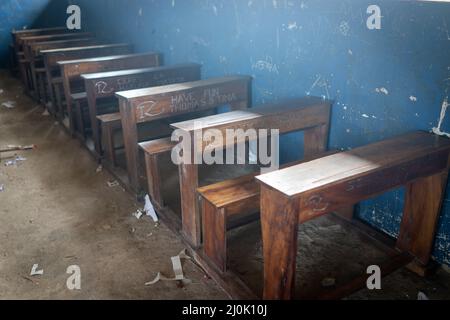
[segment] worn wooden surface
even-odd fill
[[[331,101],[313,97],[305,97],[307,98],[292,99],[273,104],[268,104],[248,110],[242,110],[181,122],[172,124],[172,128],[182,130],[193,137],[194,131],[212,129],[221,131],[224,139],[221,146],[228,148],[245,141],[226,139],[226,130],[271,129],[278,129],[280,133],[314,129],[318,126],[323,126],[327,128],[330,120]],[[199,246],[201,242],[201,235],[198,226],[200,222],[196,194],[190,188],[198,185],[198,177],[194,175],[196,165],[190,165],[180,164],[180,180],[181,186],[183,225],[185,234],[191,237],[192,242]],[[324,130],[324,136],[320,138],[319,142],[309,139],[304,141],[308,143],[319,144],[320,147],[309,146],[305,148],[306,151],[322,149],[328,138],[328,131]],[[203,152],[208,145],[205,141],[204,143],[197,143],[199,150],[192,150],[193,155]],[[188,232],[198,232],[194,234]]]
[[[261,185],[261,213],[263,237],[263,247],[265,260],[264,273],[264,299],[288,299],[292,297],[292,284],[295,280],[291,269],[295,268],[296,240],[293,229],[297,230],[297,223],[301,223],[343,207],[344,208],[399,186],[406,185],[408,189],[400,238],[397,245],[401,250],[411,253],[422,263],[428,262],[448,170],[448,159],[450,152],[450,140],[425,132],[414,132],[338,154],[329,156],[257,177]]]
[[[116,92],[140,88],[144,88],[191,81],[199,80],[201,76],[201,66],[193,63],[161,67],[145,68],[149,65],[142,63],[139,69],[134,69],[110,72],[105,72],[88,74],[83,76],[88,99],[89,112],[91,120],[95,150],[98,157],[102,156],[102,150],[99,124],[95,119],[99,113],[97,106],[97,100],[114,96]],[[106,136],[104,140],[111,140],[112,136]],[[108,157],[108,161],[112,161],[111,157]]]
[[[102,56],[110,56],[126,54],[130,54],[132,51],[132,46],[129,44],[110,44],[104,45],[68,48],[62,49],[40,50],[44,60],[46,72],[48,96],[51,98],[52,105],[54,109],[53,112],[59,111],[60,118],[62,114],[62,110],[56,110],[57,105],[56,100],[60,100],[60,96],[55,96],[55,92],[60,89],[54,88],[55,79],[60,78],[62,84],[62,79],[59,72],[59,67],[57,63],[60,61],[64,61],[87,58]]]
[[[64,92],[71,132],[74,132],[74,128],[72,108],[72,100],[71,95],[74,91],[74,85],[76,82],[78,86],[77,91],[86,92],[81,76],[82,74],[95,73],[106,71],[133,69],[139,67],[155,67],[160,65],[162,61],[162,57],[160,53],[144,53],[142,54],[134,54],[114,56],[99,57],[74,60],[60,61],[57,63],[60,67],[61,75],[63,79],[63,84]],[[89,117],[93,126],[95,126],[95,132],[98,132],[97,122],[95,120],[96,114]],[[93,133],[98,137],[98,134]]]
[[[98,39],[91,37],[84,37],[68,40],[62,40],[41,42],[33,43],[29,45],[24,48],[25,57],[30,63],[30,67],[33,84],[34,88],[37,88],[37,99],[44,104],[50,101],[46,99],[46,95],[45,90],[41,92],[40,88],[45,88],[45,83],[39,83],[40,79],[46,79],[40,76],[36,73],[42,68],[45,73],[44,62],[40,53],[41,50],[45,50],[61,48],[66,48],[84,46],[93,45],[98,43]]]
[[[218,230],[214,223],[229,225],[231,217],[240,215],[241,221],[249,223],[259,219],[260,205],[260,187],[255,178],[260,174],[255,172],[250,174],[199,188],[198,191],[202,201],[202,216],[203,244],[205,252],[205,256],[209,257],[209,261],[213,263],[215,267],[223,272],[227,271],[227,258],[226,245],[221,244],[226,240],[226,234],[220,231],[226,232],[228,228]],[[306,157],[305,159],[284,165],[284,168],[310,161],[320,155],[312,153],[311,157]],[[324,156],[336,153],[336,151],[327,152],[320,154]],[[246,216],[250,218],[246,221],[242,220]],[[240,226],[244,225],[241,222]]]
[[[91,33],[81,32],[65,32],[61,33],[53,33],[40,35],[34,35],[22,36],[18,38],[20,48],[20,52],[18,52],[19,69],[21,74],[21,78],[25,85],[25,89],[27,93],[31,93],[32,89],[34,89],[32,86],[30,70],[30,62],[26,54],[29,45],[37,42],[61,40],[76,39],[81,38],[92,35]]]
[[[127,169],[131,188],[137,191],[140,187],[139,182],[139,167],[137,136],[137,124],[149,122],[160,119],[166,119],[178,115],[187,114],[199,111],[215,109],[220,106],[227,105],[237,108],[247,107],[250,96],[250,77],[244,76],[236,76],[234,77],[225,77],[150,88],[119,92],[115,95],[119,98],[119,103],[122,120],[122,125],[127,161]]]

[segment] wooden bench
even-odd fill
[[[267,104],[250,110],[230,112],[213,116],[172,124],[173,128],[181,130],[192,137],[195,131],[212,129],[219,130],[225,139],[221,145],[225,148],[231,147],[225,137],[228,129],[256,129],[279,129],[280,134],[298,131],[304,131],[304,156],[309,157],[322,153],[327,149],[329,127],[330,123],[331,101],[315,97],[292,99],[273,104]],[[198,165],[183,163],[179,165],[180,187],[182,206],[182,222],[183,234],[194,247],[199,247],[201,243],[201,222],[197,199],[197,189],[199,185],[198,176]],[[197,153],[203,153],[207,145],[198,144],[199,150],[193,150],[192,157]],[[233,145],[238,141],[231,141]]]
[[[24,78],[25,74],[24,70],[18,61],[23,60],[24,56],[23,47],[23,43],[22,38],[26,37],[42,35],[63,33],[68,31],[67,27],[56,27],[54,28],[28,29],[20,30],[12,30],[11,34],[13,41],[13,47],[15,58],[17,64],[17,68],[19,69],[22,82],[25,84],[26,79]]]
[[[247,108],[251,101],[251,78],[247,76],[229,76],[227,77],[217,78],[151,88],[134,90],[117,93],[122,121],[122,126],[129,182],[130,188],[136,192],[143,190],[139,177],[140,168],[137,126],[163,119],[169,119],[175,116],[187,115],[189,117],[199,112],[211,110],[228,105],[234,110]]]
[[[121,91],[142,88],[146,88],[165,85],[199,80],[201,76],[201,66],[198,64],[189,63],[170,66],[134,69],[110,72],[95,73],[81,76],[85,81],[85,86],[88,98],[88,104],[94,141],[95,153],[99,159],[103,155],[101,133],[105,142],[105,148],[106,162],[116,167],[115,155],[114,148],[110,148],[114,146],[114,132],[121,129],[121,121],[120,114],[109,116],[108,115],[97,117],[100,113],[98,109],[97,102],[111,97],[115,97],[115,93]],[[97,118],[100,122],[100,126],[97,120]]]
[[[151,194],[153,200],[157,206],[159,208],[163,207],[163,199],[160,188],[161,182],[159,172],[159,168],[158,159],[160,155],[170,152],[176,145],[176,143],[172,141],[170,137],[160,139],[144,142],[139,144],[141,149],[143,150],[146,156],[145,158],[148,178],[149,183],[149,194]]]
[[[60,49],[42,50],[40,51],[43,57],[46,71],[46,81],[48,84],[47,90],[52,104],[53,110],[49,110],[61,116],[63,111],[61,97],[61,87],[63,80],[60,73],[60,69],[58,63],[60,61],[64,61],[105,56],[111,56],[129,54],[132,52],[132,45],[128,44],[109,44],[105,45],[100,45]]]
[[[227,272],[227,243],[226,232],[232,229],[257,220],[259,219],[260,203],[260,188],[255,178],[260,173],[253,173],[240,177],[220,182],[196,189],[200,197],[200,205],[202,216],[202,230],[203,250],[208,262],[220,272]],[[285,168],[306,162],[321,156],[325,156],[337,152],[325,152],[308,159],[298,161],[284,165],[280,168]],[[233,219],[239,218],[239,222],[232,224]]]
[[[46,98],[46,83],[42,83],[45,81],[45,70],[43,58],[40,54],[40,50],[46,50],[62,48],[68,48],[100,44],[98,39],[91,37],[76,38],[78,39],[63,40],[39,42],[28,45],[24,53],[26,58],[30,63],[31,74],[34,88],[37,88],[38,100],[45,105],[51,101]]]
[[[340,208],[352,205],[398,187],[406,186],[405,204],[399,235],[396,246],[401,255],[408,254],[415,258],[415,262],[424,267],[429,262],[437,223],[445,190],[449,166],[450,140],[425,132],[415,132],[404,135],[312,161],[256,177],[261,185],[261,215],[264,261],[264,299],[292,299],[294,291],[296,265],[298,224],[332,212]]]
[[[43,35],[25,37],[21,38],[23,51],[22,52],[22,57],[20,60],[21,65],[21,69],[24,74],[25,79],[24,83],[27,91],[26,92],[30,94],[35,98],[35,89],[34,91],[31,75],[30,64],[31,62],[26,55],[27,50],[29,50],[28,46],[33,43],[46,41],[50,41],[74,39],[82,38],[93,35],[91,33],[74,32],[70,33],[66,33]]]
[[[156,67],[162,65],[162,55],[159,53],[144,53],[113,56],[98,57],[85,59],[60,61],[58,63],[63,81],[63,86],[65,98],[69,119],[71,134],[75,133],[75,126],[73,114],[72,94],[78,91],[84,93],[81,95],[75,95],[77,104],[80,108],[82,103],[87,104],[87,97],[86,90],[83,79],[80,75],[85,74],[109,71],[115,71],[127,69],[132,69],[140,67]],[[79,127],[86,127],[86,124],[78,123]],[[86,135],[82,130],[81,134]]]

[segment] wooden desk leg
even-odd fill
[[[149,194],[151,198],[160,208],[164,207],[163,199],[161,193],[161,181],[159,172],[158,161],[158,155],[153,155],[145,154],[146,168],[148,187]]]
[[[198,181],[198,166],[195,164],[180,164],[179,168],[181,201],[182,217],[182,232],[185,237],[191,244],[195,248],[200,246],[201,242],[201,221],[198,207],[197,190],[199,184]]]
[[[56,115],[63,110],[63,105],[61,92],[60,83],[55,83],[53,86],[53,88],[56,99],[55,115]],[[69,110],[69,103],[71,102],[68,102],[67,107]]]
[[[104,149],[104,156],[106,159],[106,161],[110,163],[113,167],[117,167],[117,163],[115,153],[114,139],[113,134],[114,134],[114,130],[111,125],[107,125],[106,124],[101,126],[101,134],[103,138],[104,143],[102,144]]]
[[[40,72],[37,74],[38,88],[39,86],[40,103],[46,107],[46,96],[45,87],[44,74]]]
[[[328,148],[329,125],[323,125],[308,129],[304,131],[304,158],[306,159],[310,158],[315,157],[325,152]]]
[[[447,171],[429,177],[421,178],[411,183],[406,186],[406,191],[404,211],[401,225],[399,237],[397,241],[397,246],[400,250],[409,252],[416,257],[416,262],[420,265],[425,266],[429,263],[434,240],[435,234],[443,199],[445,194],[448,173]]]
[[[52,77],[46,65],[47,90],[49,99],[50,104],[51,102],[51,107],[49,108],[49,112],[53,115],[57,115],[56,108],[56,103],[55,98],[53,92],[52,81]]]
[[[28,93],[29,91],[27,79],[25,65],[24,67],[24,62],[21,62],[20,59],[22,58],[18,57],[19,61],[19,69],[21,80],[24,86],[24,89],[25,93]]]
[[[83,120],[84,120],[82,107],[81,102],[78,101],[74,102],[74,109],[73,107],[71,111],[75,113],[76,129],[74,127],[74,133],[77,130],[79,134],[79,138],[84,142],[85,142],[87,138],[85,125]]]
[[[101,130],[97,116],[97,106],[96,104],[97,100],[94,93],[92,88],[89,85],[86,90],[87,94],[88,106],[90,121],[91,119],[92,137],[94,142],[95,152],[100,159],[102,155],[102,149]]]
[[[39,102],[41,97],[40,96],[40,91],[37,79],[37,75],[35,69],[34,62],[33,62],[30,64],[31,74],[34,90],[34,98]]]
[[[261,217],[264,263],[264,291],[263,298],[266,300],[288,300],[293,298],[295,287],[295,278],[298,228],[298,201],[289,200],[279,193],[261,185]]]
[[[203,247],[205,254],[217,269],[218,268],[220,272],[226,272],[227,268],[227,239],[226,235],[227,229],[227,222],[225,208],[217,208],[204,198],[202,203]]]

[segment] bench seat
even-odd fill
[[[79,93],[75,93],[71,94],[71,96],[72,100],[77,101],[82,100],[86,100],[87,98],[87,96],[86,92],[81,92]]]
[[[148,184],[149,194],[153,202],[160,208],[164,208],[163,198],[160,189],[160,178],[158,164],[158,157],[162,154],[169,152],[177,145],[177,142],[171,141],[171,137],[164,138],[148,141],[139,143],[139,147],[144,151]]]
[[[260,218],[258,213],[256,218],[248,219],[243,219],[244,215],[249,216],[259,212],[260,208],[260,187],[255,178],[261,173],[256,172],[240,177],[220,182],[210,185],[198,188],[197,191],[200,197],[202,212],[203,241],[204,245],[203,249],[209,263],[221,272],[225,272],[227,268],[226,264],[227,260],[226,250],[226,231],[234,227],[242,226],[242,223],[232,223],[231,218],[238,217],[246,224]],[[303,163],[311,159],[306,159],[287,164],[281,167],[285,168]],[[330,151],[321,155],[324,156],[336,153],[338,151]]]

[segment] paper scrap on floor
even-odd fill
[[[137,211],[132,214],[132,215],[138,219],[138,220],[142,217],[143,213],[139,208]]]
[[[114,181],[109,181],[107,182],[109,187],[115,187],[119,186],[119,182],[116,180]]]
[[[7,102],[3,102],[1,105],[6,108],[8,109],[12,109],[16,107],[16,102],[12,101],[5,101]]]
[[[159,220],[156,212],[152,203],[151,203],[149,195],[146,195],[145,197],[145,201],[144,212],[146,212],[146,215],[151,217],[152,218],[154,222],[158,222]]]
[[[181,281],[186,285],[191,283],[192,281],[184,277],[183,268],[182,269],[181,259],[191,260],[191,259],[186,253],[186,249],[183,249],[177,256],[171,257],[172,264],[175,277],[174,278],[170,278],[166,277],[159,272],[154,280],[149,282],[145,283],[145,286],[153,285],[160,281]]]
[[[15,159],[6,161],[5,164],[5,166],[9,167],[10,166],[17,166],[21,164],[19,163],[26,161],[27,159],[23,157],[19,156],[16,156]]]
[[[39,266],[38,264],[34,264],[30,273],[31,276],[39,275],[43,275],[44,274],[44,270],[43,269],[39,270],[37,270]]]

